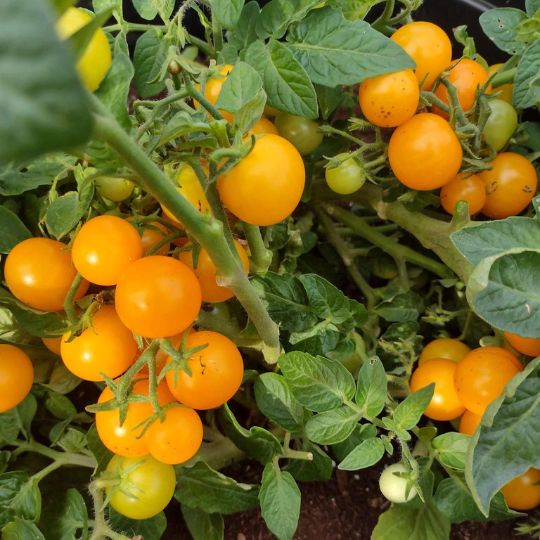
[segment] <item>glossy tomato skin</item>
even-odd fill
[[[301,155],[305,155],[309,154],[319,147],[323,139],[323,134],[319,130],[318,124],[313,120],[298,116],[293,115],[286,113],[280,113],[275,120],[275,124],[280,136],[289,141],[298,151]]]
[[[255,136],[259,135],[272,134],[278,134],[278,131],[276,127],[269,119],[263,117],[259,119],[249,131],[248,133]]]
[[[383,495],[391,502],[399,504],[411,501],[417,494],[416,488],[412,487],[407,494],[407,479],[401,477],[396,474],[410,472],[402,463],[395,463],[385,468],[381,474],[379,481],[379,487]]]
[[[206,82],[204,90],[204,95],[209,102],[213,105],[216,105],[223,85],[226,80],[228,74],[233,70],[234,66],[230,64],[225,64],[218,69],[216,74]],[[228,122],[233,122],[233,114],[223,110],[218,110]],[[200,109],[200,104],[195,100],[195,107]]]
[[[0,344],[0,413],[3,413],[15,407],[24,400],[29,393],[32,387],[34,376],[34,371],[32,362],[26,353],[18,347],[7,344]]]
[[[62,338],[63,337],[59,336],[58,337],[46,338],[41,338],[42,341],[46,348],[50,351],[59,356],[60,356],[61,352],[61,344]]]
[[[482,415],[489,404],[500,395],[511,378],[521,371],[519,360],[511,353],[500,347],[482,347],[473,350],[458,363],[455,375],[455,383],[458,396],[468,410],[478,415]]]
[[[481,211],[486,201],[485,183],[479,175],[463,173],[459,173],[455,178],[441,188],[440,196],[441,204],[446,212],[451,215],[455,213],[456,204],[460,201],[465,201],[468,203],[469,213],[473,215]]]
[[[407,24],[397,30],[390,38],[400,45],[413,59],[416,63],[415,74],[423,89],[427,90],[431,88],[435,80],[439,75],[451,62],[452,48],[451,41],[445,32],[438,26],[429,22],[423,21],[417,21]]]
[[[518,352],[527,356],[535,357],[540,355],[540,338],[525,338],[518,335],[507,332],[504,332],[504,337]]]
[[[70,332],[65,333],[62,339],[61,348],[61,356],[64,363],[69,370],[81,379],[91,381],[103,381],[102,373],[111,378],[116,378],[129,368],[138,354],[137,344],[131,332],[121,322],[113,306],[107,305],[102,305],[92,318],[91,325],[79,335],[70,340]]]
[[[466,410],[463,414],[460,420],[459,427],[459,432],[463,434],[471,435],[472,436],[480,424],[483,417],[468,410]]]
[[[200,284],[203,301],[213,303],[223,302],[233,297],[234,295],[233,291],[226,287],[219,286],[217,282],[217,269],[204,248],[200,248],[196,261],[196,267],[195,267],[194,255],[191,244],[186,246],[184,250],[179,253],[178,258],[181,261],[194,271]],[[249,258],[242,244],[235,239],[234,244],[238,253],[245,273],[249,273]]]
[[[531,510],[540,505],[540,469],[530,468],[526,472],[512,480],[501,488],[507,504],[511,509],[518,510]]]
[[[82,276],[89,281],[98,285],[107,286],[116,284],[121,273],[134,261],[140,258],[143,253],[142,242],[136,230],[126,221],[118,217],[109,215],[102,215],[91,219],[82,226],[74,240],[72,254],[74,265]]]
[[[457,365],[454,361],[443,358],[431,359],[419,365],[412,375],[410,382],[411,391],[415,392],[435,382],[435,387],[433,397],[424,414],[429,418],[440,421],[451,420],[458,417],[464,412],[465,408],[461,400],[456,391],[454,383],[454,377]]]
[[[480,176],[485,183],[486,193],[486,202],[482,210],[483,214],[494,219],[500,219],[519,214],[529,205],[537,190],[537,174],[535,168],[525,157],[513,152],[504,152],[497,155],[491,163],[491,170],[481,171]]]
[[[135,186],[131,180],[125,178],[112,176],[98,176],[95,180],[96,189],[101,196],[114,202],[121,202],[129,198],[132,194]]]
[[[4,275],[7,286],[14,296],[24,304],[37,310],[52,312],[62,310],[66,296],[76,275],[76,270],[71,261],[71,254],[67,246],[55,240],[44,238],[30,238],[19,243],[8,254],[5,265]],[[76,300],[84,296],[89,286],[88,282],[83,281],[75,296]]]
[[[238,218],[250,224],[266,226],[280,222],[289,216],[299,204],[305,184],[305,170],[302,158],[294,146],[284,138],[277,135],[267,134],[258,139],[250,153],[228,172],[218,179],[217,186],[220,197],[225,206]]]
[[[490,84],[487,91],[490,95],[495,95],[499,99],[503,100],[512,105],[513,85],[508,83],[500,86],[496,88],[492,88]],[[498,63],[488,67],[488,73],[490,77],[501,69],[504,64]]]
[[[454,362],[459,362],[472,350],[465,344],[459,340],[448,338],[439,338],[432,341],[425,346],[422,351],[419,358],[419,365],[421,365],[429,360],[437,358],[441,358],[450,360]]]
[[[489,101],[489,104],[491,112],[484,126],[483,135],[485,141],[494,151],[499,151],[505,147],[517,128],[518,124],[518,118],[517,113],[512,105],[503,100],[494,98]]]
[[[136,334],[150,338],[170,337],[182,332],[194,322],[199,312],[201,304],[201,288],[193,271],[183,263],[171,257],[157,256],[149,256],[135,261],[121,274],[116,288],[115,301],[116,310],[123,324]]]
[[[340,164],[336,167],[327,167],[325,170],[325,178],[328,185],[335,193],[344,195],[351,194],[359,190],[364,184],[366,180],[366,175],[361,165],[352,157],[346,153],[336,155],[335,159],[341,160]]]
[[[398,180],[411,189],[422,191],[440,188],[457,175],[462,161],[462,149],[458,139],[448,122],[439,116],[429,113],[422,113],[414,116],[408,121],[396,128],[390,139],[388,150],[388,155],[391,168]]]
[[[134,217],[126,220],[132,224],[140,235],[143,249],[143,254],[146,255],[159,243],[170,234],[169,228],[157,221],[145,222],[136,220],[138,219]],[[170,249],[170,242],[167,242],[154,253],[156,255],[166,255]]]
[[[359,104],[363,114],[374,125],[386,128],[399,126],[411,118],[416,112],[419,102],[420,91],[417,78],[412,70],[403,70],[396,72],[382,75],[364,80],[359,87]]]
[[[191,371],[191,375],[180,369],[175,380],[175,369],[167,371],[166,379],[172,393],[179,402],[198,410],[204,410],[216,408],[227,402],[237,391],[241,385],[243,374],[243,362],[241,354],[233,342],[221,334],[210,331],[199,331],[190,333],[187,339],[187,350],[192,349],[206,345],[206,347],[192,355],[188,361],[188,365]]]
[[[139,520],[148,519],[160,513],[170,502],[174,493],[176,482],[176,476],[173,466],[161,463],[150,456],[130,458],[116,455],[112,458],[107,467],[107,471],[113,476],[120,479],[120,484],[116,486],[106,486],[106,493],[109,504],[119,513],[131,519]]]

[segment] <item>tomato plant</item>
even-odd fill
[[[359,163],[352,157],[344,153],[336,155],[334,159],[340,163],[334,167],[329,165],[325,171],[325,178],[328,185],[333,191],[339,194],[347,195],[359,190],[365,184],[365,173]]]

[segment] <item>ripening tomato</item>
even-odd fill
[[[62,338],[63,337],[59,336],[58,337],[46,338],[41,338],[42,341],[46,348],[50,351],[59,356],[60,356],[61,352],[61,344]]]
[[[416,488],[413,486],[409,486],[407,479],[397,475],[399,474],[411,472],[403,463],[395,463],[385,468],[381,474],[379,480],[379,488],[384,497],[391,502],[399,504],[411,501],[416,496],[417,492]]]
[[[499,151],[507,144],[517,128],[518,124],[518,118],[517,113],[513,106],[505,101],[494,98],[489,101],[489,104],[491,112],[484,126],[483,135],[485,141],[494,151]]]
[[[26,353],[18,347],[8,344],[0,344],[0,413],[4,413],[16,406],[26,398],[32,387],[34,376],[34,371],[32,362]]]
[[[518,335],[507,332],[504,332],[504,337],[512,346],[515,349],[520,353],[528,356],[535,357],[540,355],[540,338],[525,338]]]
[[[526,472],[512,480],[500,489],[506,500],[508,507],[514,510],[531,510],[540,505],[540,470],[535,468],[529,468]]]
[[[218,179],[217,186],[221,199],[225,205],[236,217],[250,224],[266,226],[280,222],[289,216],[300,202],[305,182],[305,171],[303,159],[293,145],[285,139],[277,135],[267,134],[258,139],[250,153],[229,171]]]
[[[354,193],[362,187],[366,180],[366,175],[363,168],[354,157],[347,153],[342,153],[337,155],[334,159],[340,160],[340,164],[335,167],[327,167],[325,170],[325,179],[329,187],[336,193],[345,195]]]
[[[480,424],[483,417],[468,410],[466,410],[463,414],[460,420],[459,427],[459,432],[465,434],[469,435],[473,435],[476,430]]]
[[[420,365],[429,360],[436,358],[441,358],[450,360],[454,362],[459,362],[472,350],[465,344],[457,339],[445,338],[439,338],[432,341],[425,346],[422,351],[419,358],[419,365]]]
[[[69,370],[81,379],[91,381],[104,381],[102,374],[114,379],[122,374],[134,361],[138,352],[137,344],[131,332],[121,322],[113,306],[104,305],[93,315],[90,326],[79,335],[70,340],[70,331],[64,334],[61,345],[61,356],[64,363]]]
[[[511,353],[500,347],[482,347],[473,350],[458,363],[455,375],[455,382],[457,393],[466,409],[478,415],[482,415],[489,404],[501,394],[509,380],[521,370],[521,365],[518,359]]]
[[[513,85],[509,83],[508,84],[504,84],[496,88],[492,88],[491,85],[488,87],[487,92],[492,95],[494,95],[499,99],[503,100],[512,105]],[[501,69],[504,64],[498,63],[488,67],[488,73],[490,77]]]
[[[44,238],[30,238],[19,243],[10,251],[6,259],[4,271],[4,276],[7,286],[13,295],[24,304],[32,308],[43,311],[59,311],[63,309],[66,296],[76,275],[76,271],[71,260],[71,254],[67,246],[55,240]],[[89,284],[83,280],[74,298],[79,299],[86,293]]]
[[[243,376],[243,362],[241,354],[233,342],[221,334],[210,331],[199,331],[190,333],[186,341],[187,350],[205,346],[189,358],[188,365],[191,371],[191,375],[181,369],[172,369],[167,372],[166,379],[170,389],[175,398],[184,404],[195,409],[205,410],[218,407],[230,400],[240,387]]]
[[[412,70],[404,70],[382,75],[364,80],[359,87],[359,104],[363,114],[372,124],[382,127],[396,127],[407,121],[415,114],[418,107],[420,92],[417,78]]]
[[[461,400],[456,391],[454,383],[454,377],[457,365],[454,361],[443,358],[430,359],[419,365],[413,373],[410,382],[410,386],[412,393],[433,383],[435,383],[434,393],[431,401],[424,413],[428,418],[441,421],[450,420],[458,417],[464,412],[465,408]]]
[[[126,220],[132,224],[140,235],[143,248],[143,254],[146,255],[167,237],[170,233],[168,228],[157,221],[143,221],[139,220],[135,217],[131,217]],[[170,242],[163,245],[153,254],[158,255],[166,255],[170,249]]]
[[[397,179],[409,188],[422,191],[440,188],[454,178],[460,169],[463,155],[459,140],[448,122],[439,116],[429,113],[422,113],[414,116],[409,120],[395,129],[390,139],[388,150],[389,163]]]
[[[525,157],[513,152],[504,152],[497,155],[491,163],[491,170],[481,171],[480,176],[485,183],[486,193],[486,202],[482,210],[483,214],[491,218],[500,219],[519,214],[529,205],[537,190],[537,174],[535,168]]]
[[[264,117],[260,118],[248,132],[251,135],[262,135],[271,133],[274,134],[278,134],[278,131],[276,127],[271,121]]]
[[[485,203],[486,199],[485,185],[480,176],[473,174],[459,173],[456,177],[442,187],[440,194],[441,205],[448,214],[453,215],[455,211],[457,203],[462,200],[467,202],[470,215],[473,215],[481,211]]]
[[[157,256],[149,256],[134,262],[122,273],[117,284],[115,298],[116,311],[124,325],[136,334],[150,338],[170,337],[180,333],[192,324],[198,315],[201,304],[201,288],[193,271],[183,263],[171,257]]]
[[[111,53],[109,43],[105,32],[99,27],[93,35],[88,44],[84,52],[77,63],[77,70],[82,81],[87,88],[93,92],[98,88],[105,77],[111,65],[112,61]],[[89,23],[93,17],[89,12],[80,8],[70,7],[61,15],[56,24],[56,30],[61,39],[67,39]]]
[[[451,41],[443,29],[436,25],[425,21],[416,21],[407,24],[397,30],[390,38],[400,45],[413,59],[416,63],[415,73],[418,80],[422,85],[422,89],[429,90],[438,76],[451,63],[452,48]]]
[[[233,70],[234,66],[229,64],[225,64],[217,70],[217,73],[205,82],[204,95],[209,102],[213,105],[216,105],[223,85],[227,78],[227,75]],[[228,122],[233,122],[233,114],[223,110],[218,110]],[[194,100],[195,108],[200,108],[200,104]]]
[[[121,202],[129,198],[132,194],[135,186],[131,180],[125,178],[112,176],[100,176],[95,179],[95,185],[98,192],[101,196],[114,202]]]
[[[196,266],[194,263],[194,254],[190,243],[178,255],[179,260],[194,270],[200,284],[203,301],[213,303],[223,302],[233,297],[234,293],[231,289],[218,285],[217,270],[206,250],[199,248],[196,258]],[[234,244],[238,253],[245,273],[249,273],[249,258],[242,244],[235,240]]]
[[[306,155],[312,152],[319,147],[323,139],[323,134],[319,129],[318,123],[313,120],[299,116],[293,115],[286,113],[281,113],[276,117],[275,124],[280,136],[289,141],[298,151],[302,155]]]
[[[170,465],[161,463],[150,456],[140,457],[123,457],[116,455],[111,460],[107,466],[107,472],[118,479],[118,485],[107,484],[106,489],[107,500],[114,510],[122,515],[135,520],[148,519],[160,513],[169,503],[173,497],[176,483],[176,476],[174,468]]]
[[[72,251],[73,263],[81,275],[90,282],[105,286],[116,284],[121,273],[134,261],[140,258],[143,253],[142,241],[133,226],[126,221],[118,217],[109,215],[102,215],[91,219],[82,226],[75,238]]]

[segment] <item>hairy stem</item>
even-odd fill
[[[254,272],[263,273],[267,271],[271,264],[273,256],[271,251],[267,249],[258,226],[245,223],[243,224],[244,233],[249,245],[251,258],[251,266]]]

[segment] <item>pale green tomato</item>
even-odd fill
[[[114,202],[121,202],[130,197],[133,192],[134,188],[133,182],[126,178],[110,176],[98,176],[95,180],[96,189],[101,196]]]
[[[498,151],[504,148],[515,131],[518,125],[518,117],[516,111],[513,106],[504,100],[495,98],[489,101],[491,112],[484,127],[483,134],[484,140],[493,150]]]
[[[332,191],[339,194],[346,195],[354,193],[364,185],[366,178],[364,170],[358,162],[352,157],[347,158],[348,154],[345,153],[337,155],[334,159],[342,160],[340,164],[336,167],[330,168],[326,168],[325,173],[326,182]]]
[[[415,488],[411,487],[407,495],[406,493],[408,480],[404,478],[396,475],[395,473],[405,473],[410,471],[401,463],[396,463],[383,470],[379,479],[379,485],[381,493],[391,502],[396,503],[403,503],[411,501],[416,496],[417,492]]]
[[[286,139],[293,144],[302,155],[306,155],[314,151],[322,142],[323,138],[323,134],[319,131],[317,122],[306,118],[285,113],[277,115],[274,125],[278,128],[279,135]]]

